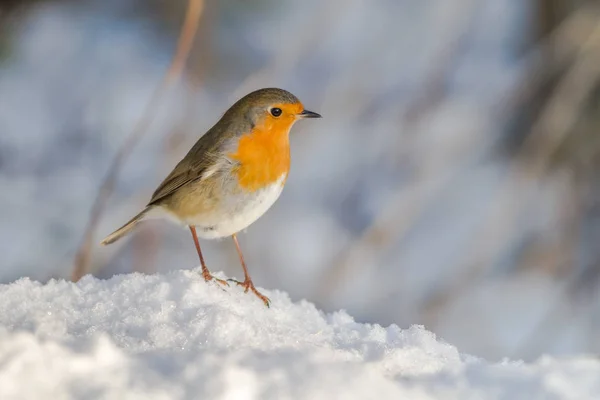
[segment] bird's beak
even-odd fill
[[[319,114],[318,113],[307,110],[303,110],[302,112],[298,114],[298,117],[301,118],[321,118],[323,117]]]

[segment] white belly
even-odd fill
[[[283,189],[285,179],[287,174],[284,174],[274,183],[267,187],[252,193],[248,193],[226,200],[220,211],[209,217],[205,215],[190,219],[186,224],[196,226],[198,236],[207,239],[212,239],[230,236],[245,229],[265,213],[275,202],[279,197]]]

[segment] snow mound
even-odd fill
[[[273,300],[269,310],[254,296],[234,287],[225,290],[214,284],[206,284],[196,271],[180,271],[162,275],[129,274],[105,280],[86,277],[76,284],[59,280],[43,284],[26,279],[0,286],[0,399],[7,399],[425,399],[600,399],[600,361],[591,357],[580,357],[567,360],[544,358],[532,364],[508,361],[496,364],[460,354],[455,347],[441,341],[421,326],[404,329],[356,323],[345,311],[326,315],[306,300],[294,304],[286,294],[278,291],[262,291]]]

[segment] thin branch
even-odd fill
[[[188,6],[175,53],[170,66],[162,81],[153,94],[141,118],[134,129],[125,140],[114,159],[100,188],[91,210],[90,217],[85,229],[83,240],[75,256],[72,280],[77,281],[84,275],[89,272],[89,267],[92,251],[95,231],[103,213],[108,200],[114,189],[114,186],[121,168],[125,160],[131,153],[135,146],[147,131],[155,116],[166,91],[181,75],[190,51],[204,6],[204,0],[188,0]]]
[[[435,159],[419,165],[414,178],[417,183],[414,187],[398,187],[386,202],[381,211],[361,235],[337,255],[315,289],[315,298],[324,299],[343,283],[344,279],[361,264],[362,259],[373,254],[380,254],[396,240],[406,233],[425,208],[428,202],[443,183],[444,179],[431,179],[435,168]],[[413,98],[401,115],[399,123],[406,131],[412,131],[423,118],[440,103],[447,94],[445,88],[449,74],[455,69],[456,60],[463,48],[475,14],[478,9],[476,1],[466,0],[461,11],[456,13],[457,17],[447,35],[450,39],[448,44],[432,63],[433,67],[426,75],[420,95]]]
[[[429,165],[422,165],[417,177],[418,183],[416,187],[406,189],[398,188],[371,226],[366,229],[360,237],[340,253],[318,286],[315,297],[322,298],[339,286],[343,277],[360,264],[360,260],[371,254],[381,253],[389,244],[398,240],[410,227],[429,203],[432,194],[436,193],[444,179],[432,179],[432,171]],[[546,54],[554,49],[558,62],[562,65],[568,62],[577,55],[582,38],[589,37],[593,29],[591,14],[596,8],[582,7],[563,23],[549,39],[533,50],[524,63],[536,72],[531,75],[535,78],[519,86],[498,106],[502,115],[522,105],[534,90],[545,82],[547,75],[542,73],[548,66],[543,63]],[[421,110],[407,115],[413,118],[404,119],[414,124],[425,112]],[[437,101],[417,99],[416,105],[434,106]],[[435,68],[432,74],[438,84],[444,84],[440,77],[440,68]],[[460,49],[460,35],[456,35],[455,48]],[[430,89],[426,92],[432,95],[440,94],[439,90]],[[465,277],[468,281],[474,272],[469,270]],[[444,60],[448,61],[452,58],[445,54]]]
[[[483,229],[474,236],[481,240],[480,245],[473,244],[473,251],[467,253],[468,259],[464,264],[469,268],[454,279],[455,284],[430,299],[424,306],[425,314],[429,314],[439,309],[438,305],[446,302],[473,282],[481,273],[481,267],[489,264],[498,254],[512,232],[525,203],[523,199],[527,200],[548,168],[550,159],[560,145],[566,138],[575,123],[580,111],[600,78],[600,19],[597,19],[596,27],[585,40],[580,40],[576,58],[559,83],[552,97],[547,104],[515,159],[504,184],[500,188]],[[525,194],[525,197],[516,196],[515,193]]]

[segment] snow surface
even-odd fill
[[[545,357],[532,364],[508,361],[494,364],[463,354],[420,326],[402,329],[394,325],[386,327],[356,323],[345,311],[325,314],[306,301],[292,303],[287,294],[279,291],[264,291],[273,301],[269,310],[256,298],[233,286],[225,290],[215,284],[206,284],[196,270],[171,272],[165,275],[128,274],[101,281],[88,275],[76,284],[56,279],[44,285],[26,278],[0,287],[0,399],[7,399],[295,399],[600,399],[600,360],[582,357],[561,360]]]

